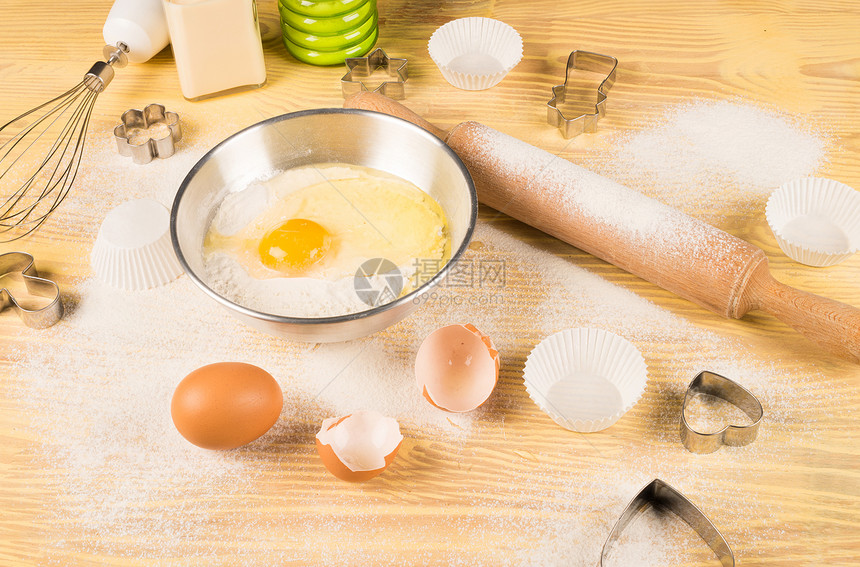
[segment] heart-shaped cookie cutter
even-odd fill
[[[625,528],[630,524],[642,513],[651,508],[663,511],[672,512],[690,526],[704,541],[716,555],[723,567],[735,567],[734,555],[730,547],[722,535],[704,513],[681,493],[660,479],[654,479],[640,491],[628,505],[622,513],[604,544],[599,565],[603,567],[612,546],[620,537]]]
[[[23,323],[31,328],[40,329],[49,327],[56,323],[62,317],[63,309],[59,288],[55,282],[39,277],[35,268],[33,255],[23,252],[8,252],[0,255],[0,283],[5,278],[13,278],[23,282],[30,294],[51,299],[49,305],[36,309],[30,309],[21,305],[7,288],[0,286],[0,312],[9,307],[16,310]]]
[[[702,371],[689,385],[685,395],[680,418],[680,438],[685,447],[690,451],[696,453],[710,453],[716,451],[723,445],[737,447],[747,445],[755,440],[763,417],[763,409],[759,400],[749,391],[730,379],[709,371]],[[686,420],[686,409],[690,399],[699,394],[711,395],[720,398],[742,410],[753,422],[746,425],[728,425],[716,432],[702,433],[693,429]]]

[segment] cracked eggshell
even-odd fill
[[[499,354],[491,339],[471,324],[447,326],[436,330],[425,339],[418,350],[415,365],[416,380],[425,398],[438,408],[452,412],[466,412],[476,409],[488,399],[497,384],[500,365]]]
[[[329,418],[323,421],[322,426],[316,437],[317,450],[327,470],[339,479],[352,482],[362,482],[373,478],[383,472],[393,461],[403,440],[397,421],[373,411],[362,410],[339,418]]]

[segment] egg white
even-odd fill
[[[427,259],[443,261],[450,257],[447,221],[440,205],[426,193],[403,179],[368,168],[338,164],[324,164],[287,170],[264,181],[256,182],[239,192],[228,194],[217,210],[204,241],[204,260],[212,288],[239,304],[266,312],[297,316],[332,315],[350,313],[368,308],[355,294],[352,279],[363,262],[373,258],[385,258],[399,267],[404,278],[403,294],[413,289],[415,266]],[[273,228],[291,218],[307,219],[320,224],[331,236],[331,247],[321,260],[299,272],[286,273],[269,268],[260,260],[259,243]],[[316,305],[295,306],[297,297]]]

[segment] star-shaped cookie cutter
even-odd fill
[[[0,255],[0,312],[9,307],[16,310],[23,323],[31,328],[42,329],[49,327],[59,321],[63,314],[63,306],[60,296],[60,290],[56,283],[50,280],[39,277],[35,268],[33,255],[23,252],[8,252]],[[41,308],[31,309],[21,305],[7,288],[2,286],[2,281],[7,278],[23,281],[29,294],[50,299],[50,303]]]
[[[381,48],[377,48],[366,57],[346,58],[344,62],[349,71],[342,77],[341,81],[343,96],[346,97],[363,91],[378,92],[392,99],[405,99],[405,82],[408,78],[407,65],[407,59],[395,58],[389,58]],[[369,79],[377,69],[381,69],[394,80],[382,82],[371,91],[363,80]]]
[[[680,421],[680,438],[685,447],[690,451],[696,453],[710,453],[716,451],[723,445],[736,447],[747,445],[755,440],[763,417],[763,409],[759,400],[750,392],[732,380],[709,371],[703,371],[689,384],[682,407]],[[686,420],[685,411],[690,400],[699,393],[720,398],[742,410],[753,422],[746,425],[727,425],[719,431],[710,433],[701,433],[693,429]]]
[[[715,554],[723,567],[735,567],[735,558],[733,552],[722,535],[705,514],[681,493],[660,479],[654,479],[640,491],[628,505],[622,513],[603,546],[599,566],[603,567],[610,550],[620,537],[625,528],[630,524],[643,512],[650,508],[663,512],[671,512],[685,522],[699,535]]]
[[[570,53],[567,63],[564,84],[552,87],[552,97],[547,104],[547,119],[549,124],[559,128],[565,138],[571,138],[582,133],[596,131],[598,121],[605,115],[607,94],[615,82],[618,60],[614,57],[586,51],[576,50]],[[567,118],[556,105],[564,103],[571,74],[575,70],[589,71],[604,74],[605,77],[598,87],[594,113],[585,113],[572,118]]]
[[[174,112],[168,112],[162,104],[149,104],[142,111],[138,109],[131,109],[124,112],[121,118],[122,123],[114,128],[114,133],[119,153],[124,156],[133,158],[134,163],[145,164],[150,162],[155,158],[167,158],[175,153],[175,143],[181,139],[182,134],[178,114]],[[153,132],[154,127],[157,131]]]

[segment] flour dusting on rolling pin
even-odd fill
[[[466,162],[478,188],[482,203],[537,228],[722,315],[730,317],[737,311],[740,288],[751,267],[765,259],[764,252],[742,240],[635,191],[538,148],[476,122],[465,122],[451,129],[447,142],[458,154],[469,152],[470,159]],[[685,274],[696,272],[695,287],[687,286]]]
[[[409,120],[442,138],[462,159],[473,178],[481,202],[726,317],[739,318],[754,308],[766,311],[834,353],[860,363],[860,309],[794,289],[771,278],[765,253],[759,248],[666,205],[526,143],[475,122],[463,122],[445,133],[400,104],[377,93],[359,93],[348,98],[343,106],[380,111]]]

